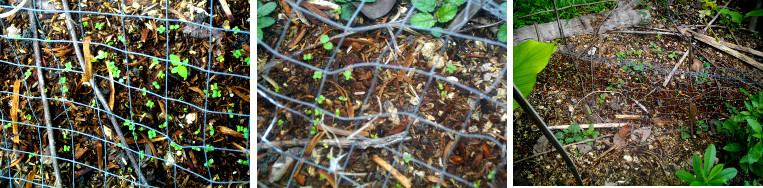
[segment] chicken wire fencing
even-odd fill
[[[692,70],[672,65],[663,65],[653,59],[628,57],[606,57],[594,52],[597,48],[578,45],[563,45],[553,55],[545,70],[538,74],[538,86],[528,99],[538,108],[538,113],[553,125],[567,125],[573,122],[627,122],[641,126],[651,126],[655,131],[675,133],[692,130],[696,131],[695,125],[700,124],[700,128],[706,131],[721,132],[720,128],[713,126],[714,122],[728,118],[731,113],[736,110],[742,111],[749,96],[757,94],[763,85],[763,72],[752,67],[741,67],[734,65],[741,62],[725,62],[729,59],[716,59],[718,54],[708,49],[694,48],[694,53],[707,58],[705,63],[714,65]],[[634,115],[639,118],[616,117],[620,115]]]
[[[506,22],[506,9],[499,6],[501,2],[478,0],[464,1],[457,14],[445,29],[413,25],[408,21],[422,12],[415,8],[420,1],[396,1],[377,0],[374,4],[363,2],[340,4],[344,1],[279,1],[273,17],[277,19],[274,25],[263,29],[263,39],[258,41],[257,101],[258,185],[265,187],[321,186],[328,185],[343,187],[348,186],[462,186],[477,187],[482,186],[501,187],[506,185],[507,105],[507,43],[496,41],[496,32],[489,29]],[[364,12],[363,6],[376,7],[386,2],[393,6],[392,11],[375,19],[368,19],[372,13]],[[341,13],[331,13],[341,9],[342,13],[351,12],[349,19],[338,18]],[[327,8],[337,4],[342,7]]]
[[[0,39],[0,122],[3,126],[0,163],[0,187],[124,187],[128,186],[165,187],[185,187],[245,185],[249,183],[248,95],[249,63],[248,1],[163,1],[123,0],[67,1],[11,0],[0,2],[2,34]],[[230,10],[230,6],[247,8]]]

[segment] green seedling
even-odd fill
[[[177,63],[180,62],[180,57],[174,54],[170,54],[170,60],[171,60],[174,67],[171,69],[171,73],[176,73],[180,76],[185,80],[187,78],[188,74],[188,69],[183,64]],[[188,59],[186,59],[182,61],[184,64],[188,64]]]
[[[348,71],[343,72],[343,74],[346,80],[352,79],[353,78],[351,70],[346,70]]]
[[[147,100],[146,104],[147,108],[148,106],[151,110],[154,106],[154,102],[150,101],[152,100]]]
[[[248,160],[243,160],[239,159],[237,162],[240,164],[245,165],[249,165]]]
[[[169,28],[171,30],[179,29],[180,26],[177,24],[173,24],[175,25],[170,25]]]
[[[218,98],[221,97],[221,92],[218,87],[217,84],[218,83],[215,83],[212,85],[211,86],[213,93],[212,97],[214,98]]]
[[[172,144],[171,142],[171,144],[173,148],[173,149],[178,150],[182,150],[182,147],[177,144],[173,142]]]
[[[234,58],[235,56],[237,59],[241,57],[239,56],[243,56],[242,55],[241,51],[244,49],[240,49],[233,51]]]
[[[453,74],[453,72],[456,68],[456,66],[452,64],[449,63],[446,67],[446,70],[450,73],[448,74]]]
[[[193,132],[194,135],[198,135],[200,132],[201,131],[200,128]]]
[[[7,124],[2,127],[5,129],[13,127],[12,126],[12,124],[11,123],[7,123]]]
[[[338,97],[338,100],[343,101],[343,102],[348,100],[348,99],[342,96]]]
[[[156,137],[156,132],[154,130],[150,130],[149,129],[148,134],[149,139],[152,139]]]
[[[312,58],[312,53],[308,53],[308,54],[303,55],[303,60],[311,60]]]
[[[156,89],[160,89],[160,86],[157,81],[153,81],[152,84]]]
[[[338,116],[340,116],[340,110],[339,109],[335,109],[335,114]]]
[[[320,71],[315,71],[313,77],[315,79],[321,79],[322,77],[322,72]]]
[[[205,148],[205,151],[210,152],[210,151],[214,151],[214,147],[208,144],[207,144]]]
[[[695,153],[692,157],[692,162],[695,174],[691,174],[684,170],[679,170],[675,173],[679,178],[693,186],[718,186],[724,184],[729,180],[736,176],[737,172],[736,168],[723,168],[725,164],[721,164],[714,166],[713,164],[716,157],[716,147],[711,143],[706,150],[704,160],[702,159]]]
[[[593,124],[590,124],[588,130],[582,130],[580,126],[574,121],[568,128],[560,132],[555,133],[556,138],[563,142],[565,144],[573,143],[574,142],[578,142],[589,139],[597,139],[600,134],[599,132],[594,130]],[[585,143],[592,146],[594,142],[590,141]]]
[[[234,34],[238,34],[238,33],[240,30],[241,29],[237,26],[236,26],[233,28],[232,29],[234,32]]]
[[[403,158],[405,162],[405,163],[409,163],[412,158],[411,159],[411,154],[409,153],[405,153],[403,156]]]
[[[68,70],[72,70],[73,66],[72,66],[71,62],[67,62],[65,65],[66,68],[64,69]]]
[[[161,69],[157,75],[158,78],[160,79],[164,79],[165,75],[165,74]]]
[[[159,32],[160,34],[164,34],[164,33],[166,29],[164,25],[160,25],[156,28],[157,32]]]
[[[70,150],[70,146],[66,145],[64,145],[63,151],[65,152],[69,152]]]
[[[95,28],[99,30],[102,30],[102,25],[103,27],[102,23],[98,22],[95,24]]]
[[[310,131],[310,135],[315,135],[316,131],[316,127],[314,126],[313,125]]]
[[[168,123],[165,121],[164,123],[159,125],[158,127],[161,128],[166,128]]]
[[[319,95],[318,99],[317,97],[316,100],[318,103],[318,104],[322,104],[325,99],[326,99],[323,95]],[[320,111],[316,111],[316,116],[317,114],[317,113]]]
[[[264,4],[258,0],[257,3],[257,30],[258,28],[257,35],[257,39],[262,41],[263,37],[263,33],[262,28],[268,27],[274,24],[275,22],[276,21],[272,18],[267,16],[271,13],[276,9],[276,3],[272,1]]]
[[[123,44],[126,43],[126,39],[121,35],[119,36],[118,37],[118,41],[122,42]]]
[[[228,115],[230,116],[228,117],[233,118],[234,117],[233,113],[232,115],[233,111],[232,109],[228,109],[228,113],[232,113]]]
[[[685,140],[689,138],[690,136],[690,135],[686,129],[686,127],[681,126],[681,138]]]
[[[83,25],[83,27],[88,27],[89,23],[86,21],[82,23]]]
[[[214,130],[214,126],[210,126],[209,130],[210,128],[210,130],[209,134],[210,132],[210,136],[213,135],[214,135],[215,131]]]
[[[28,68],[25,73],[25,79],[31,76],[32,74],[32,69],[30,68]]]
[[[323,45],[324,49],[329,50],[331,50],[333,47],[333,43],[329,41],[329,37],[326,35],[324,34],[320,36],[320,41]]]
[[[208,161],[204,163],[204,166],[207,167],[211,165],[214,161],[213,159],[209,159]]]

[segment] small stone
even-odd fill
[[[624,155],[624,157],[623,157],[625,161],[629,163],[632,162],[633,162],[633,158],[632,157],[628,155]]]

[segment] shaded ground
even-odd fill
[[[548,125],[567,125],[573,122],[581,123],[582,128],[588,128],[587,122],[604,123],[623,123],[635,127],[651,127],[653,134],[644,142],[630,142],[622,148],[607,152],[615,146],[612,137],[597,139],[591,150],[583,151],[582,144],[569,147],[567,152],[572,155],[586,185],[618,184],[623,185],[687,185],[674,174],[678,169],[691,170],[691,155],[703,153],[706,147],[712,143],[719,147],[723,147],[725,137],[713,131],[703,131],[686,139],[681,139],[681,127],[694,127],[689,120],[692,116],[707,123],[729,117],[724,103],[739,108],[747,98],[738,88],[756,93],[760,91],[762,80],[760,70],[699,41],[693,55],[678,68],[670,83],[665,88],[661,85],[678,60],[689,47],[689,43],[677,36],[649,34],[629,34],[610,32],[598,36],[584,35],[567,38],[567,43],[575,49],[571,52],[560,51],[554,54],[548,66],[539,74],[537,86],[529,99]],[[527,114],[520,110],[514,113],[514,174],[526,180],[531,185],[574,185],[574,179],[567,169],[557,152],[552,152],[531,158],[536,153],[546,151],[551,145],[537,144],[541,134],[535,124],[530,121]],[[621,29],[653,32],[655,28],[674,28],[669,20],[675,20],[677,25],[696,25],[699,18],[695,13],[701,4],[690,3],[668,6],[662,3],[647,2],[646,6],[652,7],[653,20],[639,27]],[[759,40],[750,31],[738,30],[731,36],[729,30],[715,28],[716,34],[724,37],[725,41],[759,50],[763,48]],[[756,177],[741,172],[728,183],[732,185],[742,185],[744,180],[752,181]],[[618,127],[595,129],[603,135],[617,135],[622,129]],[[643,118],[631,119],[617,119],[614,115],[638,115]],[[700,69],[694,71],[691,67],[695,57],[699,61]],[[692,104],[697,107],[697,113],[693,115],[689,112]],[[732,2],[729,7],[740,7],[744,5]],[[644,112],[634,100],[650,112]],[[586,115],[585,111],[591,111],[591,116]]]

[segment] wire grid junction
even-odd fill
[[[31,123],[12,120],[7,112],[11,110],[9,103],[4,103],[0,109],[0,124],[9,126],[13,124],[21,126],[26,126],[36,131],[38,145],[24,150],[15,149],[11,138],[18,135],[12,135],[7,129],[3,129],[4,140],[0,147],[4,152],[2,163],[4,169],[0,170],[0,179],[2,179],[2,185],[16,186],[30,183],[37,186],[45,187],[68,186],[74,187],[76,181],[72,179],[68,181],[71,185],[54,185],[50,179],[51,175],[44,175],[31,181],[12,173],[12,169],[8,168],[15,159],[19,160],[28,155],[27,162],[33,158],[38,160],[40,164],[48,164],[44,162],[52,157],[61,162],[59,166],[66,166],[70,168],[68,173],[75,178],[74,166],[89,168],[103,174],[103,181],[107,183],[108,177],[115,177],[134,185],[153,187],[158,185],[149,185],[134,179],[115,174],[117,170],[122,171],[122,169],[103,169],[73,158],[75,151],[75,143],[82,144],[74,141],[75,135],[85,137],[92,141],[104,143],[103,149],[114,148],[120,148],[140,157],[153,160],[158,160],[160,164],[171,165],[173,181],[177,182],[178,171],[182,170],[212,184],[235,184],[248,183],[248,180],[225,181],[214,180],[209,166],[206,166],[205,172],[197,172],[182,164],[170,161],[161,156],[154,156],[146,154],[138,148],[143,148],[138,144],[136,130],[131,132],[134,137],[135,145],[123,146],[119,142],[91,133],[76,131],[71,123],[76,121],[70,111],[72,109],[82,109],[91,110],[97,113],[97,119],[99,130],[93,130],[105,136],[104,127],[111,128],[111,124],[100,117],[104,115],[113,116],[121,122],[138,126],[140,130],[154,131],[158,137],[165,137],[167,141],[167,148],[178,147],[184,149],[204,150],[204,162],[213,157],[207,155],[207,151],[211,149],[245,154],[248,160],[248,149],[242,150],[215,147],[207,144],[205,134],[202,142],[198,145],[191,145],[181,144],[168,135],[170,126],[175,126],[171,123],[163,129],[156,129],[140,122],[141,117],[133,114],[133,105],[129,103],[129,112],[112,112],[105,110],[101,103],[95,102],[91,104],[66,97],[43,97],[32,94],[40,92],[32,88],[37,85],[36,73],[33,78],[25,79],[24,69],[28,70],[32,69],[54,74],[61,78],[62,73],[73,73],[78,75],[70,78],[77,78],[84,74],[84,71],[79,69],[64,68],[63,57],[56,57],[55,53],[52,54],[52,62],[48,62],[48,66],[37,66],[31,63],[25,63],[21,60],[26,56],[21,53],[21,49],[17,49],[13,44],[33,42],[40,42],[40,47],[53,51],[53,44],[73,44],[78,47],[83,45],[83,41],[61,40],[51,40],[47,35],[52,28],[42,24],[40,16],[44,13],[63,13],[76,14],[76,20],[82,20],[83,15],[89,15],[118,17],[121,21],[121,37],[125,38],[125,19],[136,19],[153,20],[167,28],[172,24],[185,24],[199,27],[209,32],[209,45],[213,42],[212,31],[222,31],[232,33],[239,36],[248,38],[251,32],[208,26],[213,24],[212,15],[208,19],[208,24],[205,19],[198,23],[176,19],[169,19],[169,12],[164,10],[164,18],[139,15],[126,14],[124,7],[120,7],[118,13],[83,11],[81,6],[77,6],[77,9],[68,11],[48,8],[40,8],[37,0],[30,0],[31,8],[0,5],[0,7],[9,10],[16,8],[21,9],[16,14],[15,19],[26,17],[27,10],[34,12],[34,18],[27,18],[36,24],[41,32],[40,39],[24,36],[7,36],[8,27],[7,19],[0,19],[0,24],[7,35],[0,35],[3,41],[0,45],[9,47],[13,52],[13,57],[7,56],[0,60],[0,70],[11,73],[18,72],[15,76],[21,80],[23,84],[20,94],[10,91],[0,91],[1,100],[17,96],[23,100],[27,100],[26,105],[18,108],[28,107],[30,109],[36,109],[33,104],[41,104],[43,99],[65,106],[69,104],[62,113],[66,123],[49,127],[63,133],[65,138],[69,135],[68,145],[58,144],[58,148],[72,148],[68,153],[72,154],[54,157],[41,149],[32,150],[38,148],[47,148],[42,138],[43,132],[40,128],[48,128],[38,116],[42,113],[31,110],[31,116],[27,116]],[[98,49],[114,52],[114,57],[120,57],[125,62],[133,62],[131,56],[143,57],[163,62],[165,68],[164,72],[171,73],[167,69],[168,63],[177,63],[194,69],[205,75],[207,91],[210,87],[210,76],[215,75],[250,80],[249,76],[216,71],[211,69],[212,55],[212,45],[208,48],[207,59],[208,64],[204,68],[191,64],[169,60],[170,49],[169,40],[164,41],[166,57],[159,57],[127,50],[129,42],[125,40],[121,48],[98,42],[91,42],[90,45]],[[119,79],[93,73],[93,79],[100,81],[110,81],[115,84],[115,88],[122,87],[127,90],[129,101],[133,101],[132,92],[142,92],[147,95],[161,99],[166,104],[169,112],[169,101],[186,105],[203,113],[203,130],[207,130],[207,115],[218,114],[228,116],[243,117],[247,123],[250,115],[237,113],[210,110],[207,104],[209,100],[207,94],[204,98],[203,106],[193,104],[174,98],[168,97],[168,87],[164,87],[163,93],[156,93],[146,89],[130,85],[130,74],[125,74],[125,78]],[[219,1],[209,1],[207,12],[214,13],[214,6]],[[148,171],[141,168],[148,162],[140,159],[137,171]],[[40,165],[37,173],[44,173],[46,169],[50,169],[49,165]],[[79,36],[85,36],[85,30],[81,27],[75,26]],[[97,156],[107,163],[110,159],[106,151],[103,156]],[[129,63],[124,63],[126,67],[118,67],[116,69],[131,70]],[[176,4],[168,1],[160,1],[161,6]],[[164,80],[164,86],[168,86],[169,75]],[[165,40],[170,36],[169,31],[164,33]],[[58,84],[59,88],[63,86],[60,81],[51,81]],[[125,5],[125,1],[111,1]],[[91,92],[94,101],[96,99],[95,92]],[[165,153],[174,153],[172,149],[168,149]],[[31,53],[32,49],[26,49],[27,55]],[[77,5],[84,5],[82,1],[77,1]],[[24,177],[29,172],[21,172]],[[129,114],[129,116],[122,116],[118,114]],[[246,145],[250,143],[247,138]],[[43,105],[38,105],[38,110]],[[28,137],[34,136],[20,135]]]
[[[434,65],[430,70],[422,70],[383,63],[383,59],[390,50],[395,40],[391,41],[374,62],[362,62],[334,69],[330,68],[335,59],[339,48],[332,49],[330,57],[325,67],[317,67],[296,58],[299,54],[287,55],[275,49],[280,49],[291,23],[287,21],[281,32],[275,46],[270,46],[259,40],[257,44],[271,54],[266,65],[258,69],[259,80],[263,83],[257,82],[257,92],[260,97],[275,105],[273,112],[287,111],[311,123],[307,130],[311,130],[319,124],[314,113],[307,115],[298,110],[287,107],[285,103],[291,103],[322,111],[325,116],[329,116],[341,121],[353,121],[357,122],[370,121],[376,118],[397,115],[407,116],[420,122],[457,135],[456,143],[460,137],[483,139],[495,143],[501,150],[501,163],[493,170],[497,171],[505,167],[507,162],[506,153],[506,143],[501,143],[492,136],[465,133],[464,125],[460,131],[448,128],[435,122],[429,121],[418,114],[422,103],[417,103],[411,112],[382,113],[367,115],[363,114],[377,83],[374,78],[365,96],[360,109],[360,115],[352,118],[336,115],[329,111],[318,106],[317,101],[307,102],[286,96],[268,88],[264,83],[273,67],[286,61],[314,71],[320,71],[324,75],[320,80],[320,84],[314,96],[321,96],[328,76],[340,74],[352,68],[374,67],[373,77],[377,77],[381,69],[390,69],[405,70],[430,77],[419,97],[425,96],[427,89],[434,79],[450,83],[461,89],[467,90],[482,99],[501,107],[506,114],[507,104],[503,101],[496,100],[487,94],[499,87],[506,88],[506,83],[499,85],[508,71],[508,63],[502,65],[499,78],[491,82],[484,92],[458,82],[446,79],[445,76],[436,74]],[[445,40],[444,44],[448,44],[450,37],[454,37],[482,42],[499,47],[507,48],[507,44],[479,37],[472,36],[436,28],[427,28],[411,25],[401,21],[396,21],[380,24],[350,27],[350,24],[357,18],[365,2],[360,3],[353,13],[347,24],[338,23],[320,16],[298,5],[302,0],[293,1],[285,0],[292,10],[288,20],[293,20],[296,12],[312,17],[343,31],[337,47],[341,45],[349,34],[380,29],[385,32],[389,29],[390,39],[397,39],[405,28],[442,33]],[[348,157],[342,159],[338,162],[342,167],[324,166],[303,158],[307,145],[301,147],[301,151],[297,156],[274,146],[271,132],[279,119],[278,112],[272,117],[266,117],[268,123],[263,131],[258,129],[257,136],[259,144],[269,146],[281,156],[293,159],[299,162],[330,172],[334,172],[338,169],[345,169],[349,163]],[[469,7],[474,4],[494,16],[505,22],[507,18],[495,1],[468,0],[465,7]],[[471,187],[475,184],[455,175],[448,173],[445,166],[436,167],[414,158],[411,161],[437,172],[439,177],[437,185],[441,184],[446,176]],[[395,144],[395,148],[382,145],[383,149],[397,156],[402,157],[401,148],[403,142]],[[363,186],[349,176],[339,173],[339,179],[336,185],[340,185],[340,181],[348,181],[353,185],[358,187]],[[405,12],[403,20],[407,20],[414,14],[414,8],[418,1],[412,1],[409,9]],[[289,178],[286,187],[291,187],[297,168],[293,168],[284,178]],[[465,117],[471,117],[476,107],[477,102],[469,104],[470,110]],[[390,173],[386,172],[383,185],[387,186],[390,179]],[[359,136],[360,139],[381,145],[367,137]],[[341,156],[353,154],[355,146],[355,142],[349,151]],[[466,23],[468,17],[465,17],[459,21],[461,26]],[[267,182],[258,181],[259,186],[268,187]],[[406,124],[405,132],[409,130],[413,119]],[[445,158],[451,155],[454,146],[445,154]],[[362,123],[357,123],[353,129],[357,131]],[[470,118],[466,118],[463,124],[468,125]],[[438,54],[443,54],[446,48],[441,48]],[[496,185],[494,177],[491,184]],[[393,34],[392,28],[398,28]],[[283,61],[274,61],[277,57]],[[307,135],[309,140],[313,136]],[[469,11],[465,8],[461,11]],[[393,164],[397,163],[397,157]]]
[[[546,118],[553,123],[562,124],[585,121],[581,119],[583,101],[595,101],[599,93],[592,97],[582,98],[589,94],[602,91],[615,91],[627,96],[628,103],[632,99],[647,107],[649,112],[638,110],[633,112],[644,117],[660,117],[663,122],[674,125],[688,125],[688,119],[687,115],[689,103],[694,103],[697,109],[696,120],[710,123],[725,117],[729,112],[727,107],[744,108],[744,101],[749,100],[743,89],[750,94],[757,94],[763,86],[763,73],[757,69],[747,70],[741,70],[725,67],[712,67],[696,71],[676,69],[667,87],[660,87],[672,70],[674,66],[646,65],[655,63],[650,60],[627,58],[621,60],[589,55],[583,47],[575,46],[564,50],[558,50],[545,70],[538,75],[538,92],[531,93],[535,106],[546,106],[538,112],[550,112],[568,108],[560,106],[556,108],[550,107],[559,104],[559,99],[566,100],[571,100],[573,104],[579,101],[581,105],[576,105],[575,114],[565,113],[549,113]],[[644,71],[627,70],[622,67],[644,66]],[[600,109],[609,109],[606,104],[595,103],[592,107]],[[661,130],[679,130],[674,127],[660,127]],[[699,53],[710,53],[701,48],[695,50]],[[634,121],[638,124],[649,124],[649,121]],[[615,119],[609,115],[601,118]],[[570,115],[581,115],[576,118]]]

